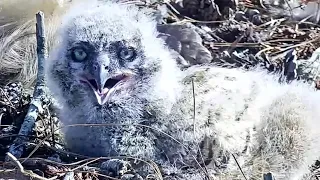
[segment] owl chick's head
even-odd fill
[[[110,2],[90,2],[90,4],[81,4],[71,9],[69,13],[66,15],[58,32],[59,43],[49,56],[48,75],[49,86],[53,92],[61,95],[60,99],[76,106],[84,103],[96,106],[106,106],[111,103],[122,104],[127,102],[133,98],[140,99],[140,102],[146,100],[155,101],[160,98],[165,98],[168,102],[175,99],[177,93],[179,73],[175,60],[173,59],[164,45],[162,40],[157,38],[156,23],[153,19],[144,12],[131,5],[122,5]]]

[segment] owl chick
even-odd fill
[[[224,179],[242,179],[243,175],[239,169],[238,162],[248,179],[260,179],[263,173],[272,171],[276,179],[307,179],[308,169],[318,157],[320,149],[318,125],[320,101],[320,95],[307,85],[296,81],[289,84],[279,84],[276,76],[268,74],[259,68],[249,71],[216,67],[212,65],[194,66],[181,71],[161,38],[157,38],[156,23],[145,11],[134,6],[108,2],[92,2],[74,6],[64,18],[57,35],[58,42],[49,55],[47,66],[47,81],[49,88],[60,104],[60,120],[66,126],[63,130],[66,147],[73,152],[89,156],[128,156],[151,160],[160,165],[163,175],[169,179],[187,179],[198,180],[211,178]],[[73,124],[91,124],[89,126],[69,126]],[[146,164],[139,170],[148,171],[149,169]]]

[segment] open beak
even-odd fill
[[[113,92],[121,87],[131,76],[131,74],[127,73],[122,73],[111,77],[105,80],[101,80],[104,79],[99,76],[100,77],[91,78],[85,77],[87,78],[81,78],[81,80],[80,81],[88,84],[92,89],[96,97],[97,101],[100,105],[103,105],[108,102],[108,101],[110,97]]]

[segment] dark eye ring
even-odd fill
[[[83,48],[76,48],[72,50],[72,58],[76,61],[81,62],[79,61],[84,61],[87,57],[88,56],[86,52]]]
[[[135,58],[136,54],[136,52],[134,48],[132,47],[123,47],[119,49],[118,53],[118,57],[122,59],[123,60],[131,60],[131,61]]]

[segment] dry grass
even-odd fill
[[[36,49],[35,26],[35,14],[40,10],[44,12],[46,17],[46,26],[49,48],[52,43],[54,33],[60,17],[54,14],[62,14],[67,8],[67,3],[60,0],[32,0],[28,1],[22,0],[1,0],[0,5],[0,77],[1,85],[9,81],[7,80],[20,80],[28,87],[34,83],[37,71]]]

